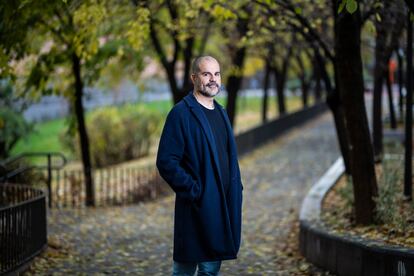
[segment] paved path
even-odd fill
[[[238,259],[224,262],[222,266],[222,275],[281,275],[308,274],[308,266],[304,261],[298,262],[286,248],[286,242],[297,229],[295,222],[301,201],[310,187],[339,156],[334,127],[329,111],[317,119],[300,128],[295,129],[276,141],[268,144],[240,160],[241,169],[244,186],[243,225],[243,234],[242,243]],[[151,202],[143,203],[135,206],[71,211],[63,211],[53,210],[49,215],[49,231],[50,247],[44,256],[35,262],[32,271],[36,273],[55,274],[119,274],[130,273],[136,275],[167,275],[171,273],[173,215],[174,195]]]

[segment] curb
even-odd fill
[[[328,191],[335,185],[337,181],[344,173],[344,167],[342,158],[339,158],[310,190],[304,200],[301,207],[299,220],[300,222],[300,252],[307,260],[319,267],[327,270],[338,275],[386,276],[391,275],[405,276],[414,275],[414,249],[395,246],[387,246],[374,241],[348,235],[336,235],[323,226],[320,219],[321,208],[322,202]]]

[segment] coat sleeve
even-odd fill
[[[178,111],[173,109],[168,115],[162,132],[158,149],[156,164],[161,176],[171,187],[178,196],[193,201],[198,199],[201,195],[201,188],[199,184],[180,164],[184,154],[185,144],[185,131],[183,127],[183,122]]]

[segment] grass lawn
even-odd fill
[[[34,125],[34,131],[24,139],[20,140],[12,150],[12,156],[24,152],[62,152],[66,156],[70,158],[72,156],[71,152],[65,149],[62,145],[59,138],[60,133],[64,131],[67,128],[66,119],[62,118],[42,123],[38,123]]]
[[[18,142],[12,151],[12,155],[16,155],[23,152],[62,152],[69,160],[74,159],[73,154],[64,147],[60,141],[60,136],[67,128],[67,123],[66,119],[57,119],[50,121],[36,124],[33,132],[24,139]],[[235,133],[239,133],[253,126],[260,124],[261,118],[261,114],[260,113],[262,101],[260,97],[254,97],[250,98],[240,97],[237,103],[237,112]],[[167,100],[144,103],[135,103],[136,106],[143,105],[147,108],[158,111],[165,116],[172,107],[171,101]],[[287,99],[287,108],[288,112],[292,112],[301,108],[301,101],[299,97],[291,97]],[[269,97],[268,118],[271,119],[276,117],[276,102],[273,96],[271,99]],[[225,106],[227,100],[223,97],[217,99],[219,103]],[[89,111],[86,116],[90,113]]]

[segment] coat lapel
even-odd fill
[[[216,167],[220,182],[222,191],[224,192],[222,185],[222,179],[220,171],[219,161],[218,156],[217,149],[214,137],[209,123],[203,111],[194,96],[192,90],[184,99],[187,104],[190,108],[192,112],[199,122],[206,136],[212,152],[214,161]]]

